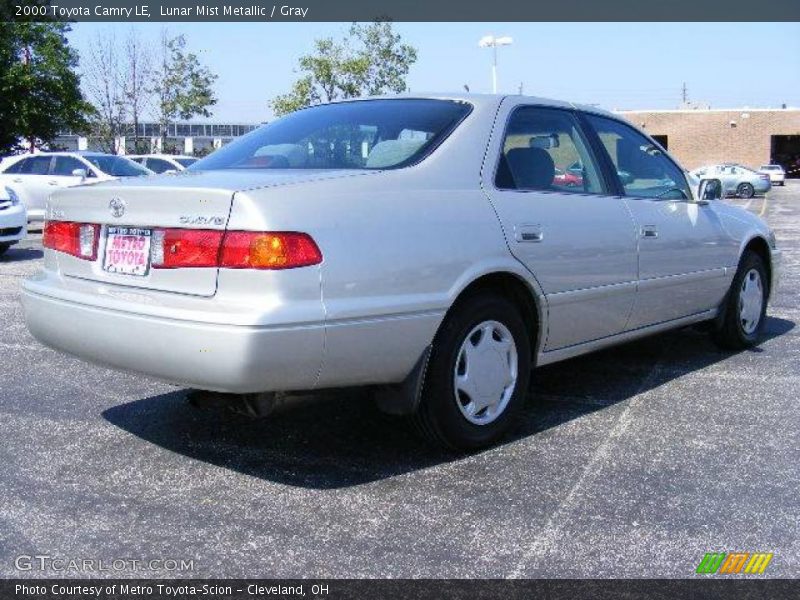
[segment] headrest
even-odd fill
[[[380,168],[392,166],[399,164],[403,162],[413,155],[425,144],[426,140],[414,140],[405,139],[401,140],[388,140],[380,142],[374,146],[368,156],[366,163],[366,167],[373,168]]]
[[[526,148],[513,148],[506,153],[509,168],[518,189],[550,189],[555,175],[555,167],[554,162],[549,153],[542,148],[534,147]]]

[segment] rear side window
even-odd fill
[[[29,158],[22,160],[16,173],[22,174],[39,175],[45,175],[49,172],[51,160],[51,156],[34,156]]]
[[[616,170],[617,176],[627,196],[662,199],[690,199],[692,196],[682,170],[668,158],[659,147],[633,128],[613,119],[587,114],[586,118],[596,131]]]
[[[523,107],[515,110],[508,123],[494,184],[500,189],[534,190],[575,193],[605,193],[598,165],[591,154],[573,115],[564,110],[536,107]]]
[[[289,114],[238,139],[191,166],[191,170],[236,169],[393,169],[411,165],[425,157],[451,132],[470,111],[470,105],[462,102],[430,99],[389,99],[383,100],[355,101],[315,106]]]
[[[2,171],[9,174],[20,173],[24,162],[26,162],[26,159],[21,159],[11,164],[6,168]]]

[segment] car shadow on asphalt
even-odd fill
[[[220,408],[194,409],[186,402],[186,389],[154,396],[110,408],[102,413],[108,422],[144,440],[184,456],[255,477],[287,485],[318,489],[334,489],[369,483],[461,459],[459,455],[433,449],[420,440],[404,420],[383,414],[374,406],[367,390],[320,392],[299,398],[299,405],[266,419],[254,420]],[[671,332],[537,369],[532,394],[517,427],[500,445],[509,444],[618,403],[665,383],[739,355],[717,349],[705,332],[690,328]],[[765,340],[787,334],[796,324],[785,319],[769,318],[765,326]]]
[[[5,263],[23,262],[28,261],[41,259],[43,256],[43,250],[40,248],[16,248],[12,246],[4,255],[0,256],[0,262]]]

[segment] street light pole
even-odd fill
[[[508,36],[498,37],[491,35],[488,36],[485,36],[479,40],[479,47],[491,47],[493,52],[492,71],[492,90],[495,95],[497,92],[497,46],[511,45],[514,39]]]

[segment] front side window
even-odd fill
[[[195,158],[175,158],[172,160],[174,160],[179,164],[185,168],[186,168],[197,162],[198,162],[199,159]]]
[[[494,184],[500,189],[535,190],[560,192],[601,194],[605,192],[597,163],[591,155],[574,116],[565,110],[535,107],[523,107],[515,110],[508,124]]]
[[[146,167],[151,170],[158,174],[160,174],[170,170],[177,170],[176,167],[166,160],[151,157],[146,160]]]
[[[627,196],[662,199],[690,199],[692,196],[683,173],[663,152],[660,148],[634,129],[616,120],[594,115],[585,116],[598,135],[613,164],[620,182]]]
[[[191,170],[241,169],[395,169],[414,164],[426,156],[451,132],[470,111],[469,105],[463,102],[429,99],[392,99],[346,102],[316,106],[292,113],[241,137],[191,166]]]
[[[151,175],[151,171],[131,160],[120,156],[108,155],[86,155],[85,158],[102,172],[108,175],[117,177],[138,176]]]
[[[53,171],[53,175],[60,176],[73,176],[73,171],[79,169],[86,171],[88,171],[87,167],[80,161],[74,157],[66,156],[56,156]]]

